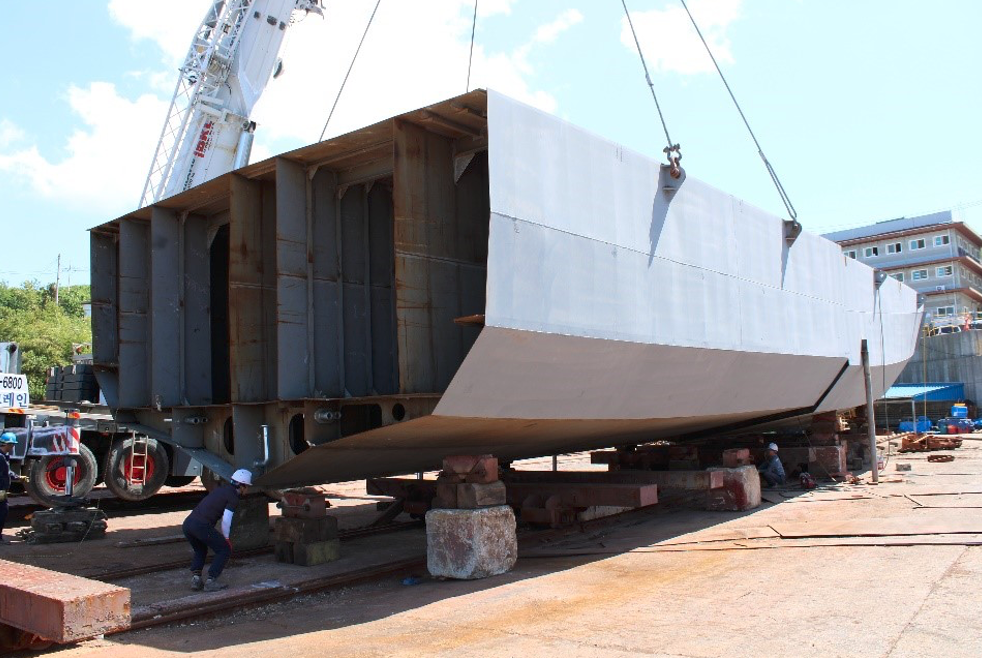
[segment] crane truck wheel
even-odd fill
[[[147,438],[147,453],[144,469],[142,463],[144,458],[139,454],[132,460],[134,438],[128,437],[114,440],[109,451],[104,479],[106,486],[117,498],[128,501],[140,501],[149,498],[158,492],[167,478],[170,468],[170,463],[165,447],[154,439]],[[138,482],[142,469],[145,473],[143,483]]]
[[[166,478],[165,482],[165,486],[172,487],[182,487],[190,485],[196,478],[196,476],[173,476],[173,475]]]
[[[39,504],[48,507],[56,507],[63,504],[59,497],[64,496],[67,473],[64,456],[48,456],[32,461],[29,471],[29,480],[25,487],[29,496]],[[78,497],[86,497],[94,486],[98,468],[94,453],[82,443],[76,460],[73,496]]]

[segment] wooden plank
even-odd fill
[[[851,519],[825,523],[779,523],[770,525],[783,538],[851,537],[904,536],[954,534],[982,534],[982,516],[970,514],[957,514],[914,519],[904,518],[885,518]]]
[[[89,638],[128,627],[130,622],[130,590],[71,575],[22,564],[0,560],[0,622],[55,642],[66,643]]]

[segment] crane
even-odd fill
[[[197,30],[184,61],[141,197],[141,207],[171,196],[224,173],[247,165],[256,126],[249,117],[270,78],[278,76],[283,69],[278,54],[287,31],[300,13],[323,15],[321,0],[214,0]]]

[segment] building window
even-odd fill
[[[912,271],[911,276],[912,280],[922,280],[928,278],[928,269],[921,269]]]
[[[895,243],[891,243],[887,245],[887,254],[896,254],[902,252],[902,243],[899,242]]]
[[[946,277],[951,276],[953,272],[953,268],[949,265],[950,266],[936,267],[936,277]]]
[[[946,235],[936,236],[934,239],[934,246],[943,246],[949,244],[949,237],[946,233]]]
[[[850,258],[855,259],[857,258],[857,251],[855,250],[850,250],[845,252],[845,255]]]
[[[904,273],[902,272],[897,272],[890,275],[892,276],[899,281],[902,282],[905,280],[904,277]]]
[[[909,247],[911,251],[922,249],[924,249],[926,245],[925,241],[922,237],[922,239],[910,240],[909,243]]]
[[[868,247],[864,249],[864,257],[867,258],[878,256],[878,249],[877,245],[872,247]]]
[[[937,317],[949,317],[955,314],[955,306],[944,306],[942,307],[938,307],[936,314]]]

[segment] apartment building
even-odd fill
[[[841,245],[844,255],[861,261],[870,266],[884,271],[926,296],[925,310],[931,320],[969,314],[973,315],[982,310],[982,238],[962,222],[954,221],[950,210],[918,217],[889,220],[866,226],[826,234],[823,236]]]

